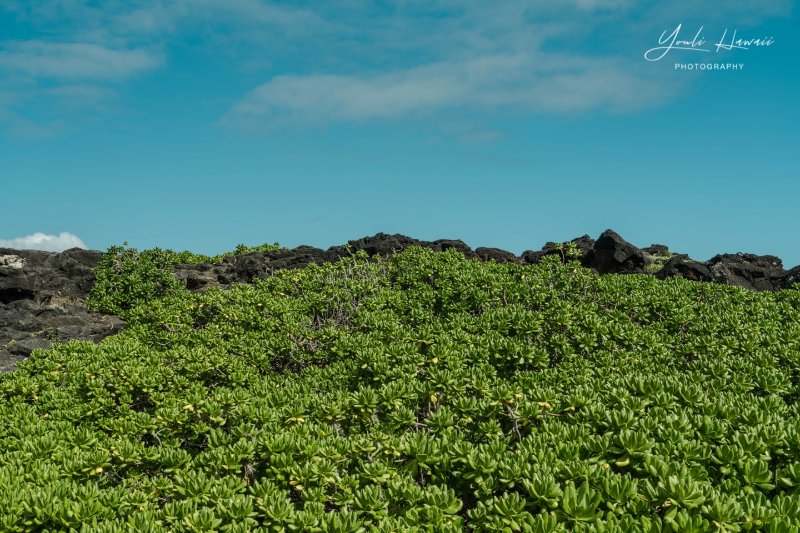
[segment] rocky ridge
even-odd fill
[[[59,253],[0,248],[0,371],[11,370],[16,362],[28,356],[32,350],[72,339],[98,341],[121,330],[124,325],[120,318],[89,311],[85,303],[94,284],[93,270],[102,256],[102,252],[74,249]],[[696,281],[721,283],[758,291],[776,291],[800,282],[800,266],[785,271],[780,258],[741,253],[718,255],[704,262],[694,260],[683,254],[672,254],[664,244],[639,249],[611,230],[606,230],[596,240],[586,235],[572,240],[581,264],[601,274],[652,274],[661,279],[677,276]],[[402,235],[380,233],[325,250],[309,246],[228,256],[219,263],[175,265],[174,274],[189,290],[201,291],[213,286],[226,286],[268,276],[277,269],[301,268],[311,264],[333,262],[362,249],[371,256],[386,258],[410,246],[419,246],[439,251],[455,249],[469,258],[526,264],[538,263],[545,256],[564,253],[556,243],[548,242],[538,251],[527,250],[519,256],[501,249],[481,247],[474,250],[460,240],[423,241]]]
[[[123,329],[123,321],[117,317],[91,312],[87,308],[85,302],[94,284],[93,269],[102,256],[102,252],[74,249],[59,253],[25,250],[15,250],[0,248],[0,371],[10,371],[17,360],[22,359],[38,348],[47,348],[55,342],[64,342],[74,339],[98,341]]]

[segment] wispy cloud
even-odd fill
[[[506,109],[516,113],[573,113],[594,110],[618,112],[666,103],[677,91],[667,92],[663,72],[659,74],[637,62],[647,42],[678,18],[708,15],[711,21],[730,16],[731,24],[790,13],[792,0],[754,0],[760,7],[737,0],[713,7],[670,0],[647,6],[630,0],[570,0],[556,4],[519,0],[488,3],[470,0],[394,1],[393,9],[373,10],[370,21],[361,21],[360,41],[348,32],[359,17],[345,6],[339,18],[341,38],[330,47],[313,51],[321,57],[317,68],[300,67],[300,72],[276,74],[241,98],[220,120],[223,125],[246,128],[345,121],[388,120],[403,117],[433,116],[452,109],[496,113]],[[336,57],[363,57],[359,64],[336,63]],[[669,79],[674,86],[689,83],[689,76],[679,80]]]
[[[114,96],[119,85],[136,76],[158,68],[164,61],[163,55],[156,50],[115,48],[97,44],[69,42],[49,42],[38,40],[8,41],[0,43],[0,88],[5,95],[0,94],[0,122],[15,136],[30,139],[46,138],[57,134],[108,109],[108,103]]]
[[[455,109],[493,111],[506,108],[519,113],[571,113],[599,109],[617,112],[665,102],[661,84],[638,63],[644,48],[662,31],[679,23],[751,24],[792,13],[795,0],[733,0],[713,4],[678,0],[644,3],[627,0],[567,0],[559,3],[534,0],[391,0],[387,2],[309,0],[299,3],[263,0],[153,0],[89,2],[82,0],[0,0],[0,14],[33,28],[38,39],[0,42],[0,76],[17,82],[0,89],[16,91],[16,103],[5,105],[5,116],[33,117],[24,108],[29,101],[72,103],[55,109],[87,107],[111,98],[122,84],[160,68],[183,68],[168,55],[173,49],[223,68],[221,75],[249,81],[249,92],[216,95],[231,103],[220,123],[235,127],[344,121],[389,120],[401,117],[431,116]]]
[[[120,107],[108,105],[130,81],[167,66],[170,44],[193,40],[192,53],[227,56],[231,59],[224,63],[234,68],[267,56],[266,47],[274,48],[278,38],[287,43],[301,35],[307,36],[324,26],[324,19],[313,10],[259,0],[230,0],[222,3],[211,0],[182,0],[167,2],[158,0],[90,2],[82,0],[0,0],[0,17],[33,30],[34,39],[13,39],[13,32],[0,42],[0,90],[14,97],[0,102],[0,125],[16,136],[31,138],[47,137],[67,128],[77,127]]]
[[[223,118],[223,123],[230,125],[252,125],[254,121],[286,123],[296,121],[310,123],[343,120],[365,120],[415,116],[444,109],[463,108],[482,110],[512,109],[516,112],[575,112],[601,107],[614,111],[633,109],[649,104],[665,95],[659,83],[638,77],[613,61],[539,53],[480,57],[461,62],[444,62],[372,75],[329,75],[279,76],[252,91]]]
[[[3,43],[0,53],[0,69],[14,73],[20,73],[38,78],[44,78],[74,80],[78,79],[99,80],[120,80],[139,73],[156,68],[162,63],[162,57],[158,54],[144,50],[117,50],[98,45],[86,43],[55,43],[36,40]]]
[[[23,249],[37,250],[59,252],[72,248],[87,248],[86,244],[77,236],[67,232],[63,232],[58,235],[52,235],[38,232],[30,235],[6,240],[0,238],[0,248]]]

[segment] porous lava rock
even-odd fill
[[[60,253],[26,250],[13,250],[0,248],[0,371],[10,370],[16,363],[29,355],[36,348],[47,348],[55,342],[65,342],[71,339],[97,341],[122,329],[124,323],[118,317],[92,312],[87,309],[85,302],[94,284],[93,269],[102,256],[101,252],[78,249],[73,249]]]
[[[800,266],[797,266],[787,271],[783,279],[781,288],[787,289],[792,288],[798,283],[797,287],[800,288]]]
[[[549,241],[538,251],[526,250],[521,257],[522,262],[528,264],[535,264],[541,261],[542,258],[549,255],[560,255],[563,259],[567,259],[564,248],[558,249],[563,243],[558,243]],[[566,244],[574,244],[578,254],[576,259],[585,266],[587,258],[594,247],[595,241],[588,235],[584,235],[573,239]]]
[[[692,260],[687,254],[675,254],[666,262],[662,268],[655,273],[655,277],[659,279],[664,279],[677,276],[690,280],[704,282],[712,281],[712,275],[710,269],[705,264]]]
[[[602,233],[595,242],[593,247],[586,257],[584,265],[602,274],[616,273],[621,274],[643,273],[646,265],[645,255],[643,251],[625,240],[612,230],[608,229]]]
[[[475,248],[475,254],[480,260],[487,261],[494,261],[498,263],[521,263],[522,259],[510,252],[498,248],[484,247]]]
[[[670,255],[670,252],[668,246],[660,244],[651,244],[651,245],[642,249],[642,251],[648,254],[656,256],[665,256]]]
[[[759,255],[743,253],[725,254],[718,255],[709,260],[707,264],[711,272],[712,280],[718,283],[738,286],[757,291],[771,291],[780,289],[784,287],[787,274],[783,267],[781,259],[770,255]]]

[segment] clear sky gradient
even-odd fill
[[[498,246],[516,253],[611,228],[638,246],[659,242],[699,259],[737,251],[779,255],[788,267],[800,264],[800,60],[797,3],[789,0],[677,1],[591,0],[486,2],[481,0],[311,1],[212,0],[158,1],[0,0],[0,244],[33,242],[32,234],[65,235],[55,241],[101,249],[124,241],[141,248],[160,246],[209,253],[232,249],[237,243],[329,246],[380,231],[404,233],[421,239],[460,238],[472,246]],[[647,61],[643,54],[680,25],[679,40],[694,41],[694,50],[670,50],[660,61]],[[715,49],[725,31],[744,39],[771,39],[774,44],[735,50]],[[743,64],[743,70],[675,70],[675,63]]]

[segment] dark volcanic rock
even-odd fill
[[[239,282],[250,282],[254,279],[267,277],[278,269],[288,269],[301,268],[314,264],[338,260],[340,256],[334,253],[308,246],[300,246],[291,250],[285,249],[263,252],[250,253],[226,258],[223,263],[229,265],[233,276],[227,280],[228,283]]]
[[[419,240],[399,234],[391,234],[379,233],[373,236],[349,241],[346,247],[340,246],[331,247],[327,250],[342,257],[350,252],[364,251],[370,256],[375,256],[385,259],[394,254],[402,251],[411,246],[418,246],[432,249],[436,251],[444,251],[453,248],[461,252],[468,257],[476,257],[475,253],[461,240],[440,239],[432,242]]]
[[[668,260],[660,270],[654,274],[657,279],[663,279],[676,276],[695,281],[704,281],[702,282],[712,281],[712,275],[710,270],[705,264],[692,260],[686,254],[676,254]]]
[[[207,264],[177,265],[174,270],[176,278],[183,282],[185,286],[191,290],[203,290],[212,285],[229,285],[235,283],[251,283],[254,279],[269,277],[275,270],[301,268],[311,265],[337,261],[360,251],[366,252],[369,256],[385,259],[411,246],[418,246],[440,251],[455,249],[470,258],[478,256],[463,241],[443,239],[431,242],[423,241],[397,234],[393,235],[379,233],[374,236],[350,241],[344,246],[334,246],[326,250],[308,246],[300,246],[293,249],[283,249],[264,252],[256,252],[226,257],[219,265]]]
[[[783,268],[782,261],[777,257],[768,255],[762,256],[751,254],[738,253],[717,255],[707,262],[712,275],[712,280],[718,283],[738,286],[757,291],[770,291],[782,288],[785,284],[786,273]]]
[[[363,250],[370,256],[378,256],[382,258],[387,258],[391,255],[401,251],[410,246],[421,246],[424,242],[399,234],[391,234],[379,233],[374,236],[348,241],[348,245],[353,252]],[[343,253],[343,247],[333,247],[328,250],[336,253]],[[426,243],[430,246],[433,243]]]
[[[183,283],[189,290],[193,291],[202,290],[209,286],[221,283],[225,279],[225,269],[221,269],[218,265],[206,264],[182,264],[174,266],[174,274],[177,280]]]
[[[439,239],[429,244],[424,242],[421,243],[422,246],[429,247],[437,251],[445,251],[449,249],[454,249],[462,253],[468,258],[472,258],[477,257],[470,247],[460,240]]]
[[[78,299],[85,299],[94,284],[93,268],[102,256],[101,252],[73,249],[60,253],[25,250],[0,249],[0,301],[5,303],[19,299],[33,299],[39,301],[55,296]]]
[[[537,263],[544,257],[550,255],[563,255],[563,251],[556,248],[560,243],[549,241],[544,245],[540,251],[534,251],[528,250],[522,253],[522,262],[528,264],[533,264]],[[584,235],[568,241],[576,246],[578,253],[577,260],[585,265],[587,258],[595,245],[595,241],[587,235]]]
[[[578,260],[583,261],[585,258],[596,245],[596,241],[586,234],[584,235],[573,239],[568,243],[574,244],[579,252]],[[547,242],[541,250],[550,253],[560,253],[556,248],[556,243]]]
[[[46,349],[51,347],[53,343],[51,340],[33,337],[29,338],[26,338],[10,344],[8,351],[12,354],[18,356],[27,357],[34,349]]]
[[[293,249],[283,249],[264,252],[255,252],[226,257],[220,264],[183,264],[174,266],[174,275],[190,290],[203,290],[210,286],[217,285],[228,285],[236,283],[251,283],[254,279],[270,277],[275,270],[301,268],[314,264],[336,261],[342,257],[349,254],[343,247],[335,251],[331,250],[327,251],[308,246],[300,246]]]
[[[792,288],[794,284],[800,284],[800,266],[796,266],[785,273],[785,275],[782,281],[782,288],[789,289],[787,288]],[[800,286],[797,287],[800,288]]]
[[[613,273],[642,273],[646,264],[644,252],[621,238],[618,234],[611,230],[605,230],[595,243],[591,251],[587,256],[584,265],[602,274]]]
[[[505,263],[509,262],[514,263],[521,263],[521,259],[510,252],[498,248],[480,247],[475,250],[476,256],[480,259],[486,261],[494,261],[498,263]]]
[[[17,361],[23,359],[35,349],[48,347],[55,342],[63,342],[72,339],[97,341],[122,329],[123,323],[119,318],[92,312],[86,308],[85,301],[94,284],[93,269],[102,256],[102,252],[73,249],[60,253],[25,250],[0,249],[0,371],[11,370]]]
[[[666,245],[658,244],[651,244],[650,246],[642,249],[642,251],[652,255],[661,256],[669,255],[669,249]]]
[[[548,254],[544,253],[546,252],[540,251],[527,250],[522,253],[521,259],[524,264],[535,264],[540,262],[542,257]]]

